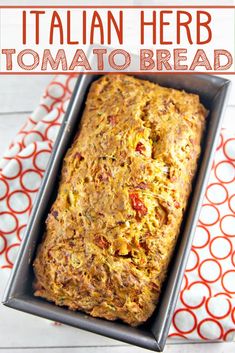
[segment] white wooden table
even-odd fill
[[[127,345],[107,338],[66,326],[54,326],[50,321],[19,312],[5,307],[1,307],[0,316],[0,352],[16,353],[60,353],[64,352],[95,353],[129,353],[148,352],[145,350]],[[11,140],[27,118],[29,114],[37,105],[42,92],[47,83],[51,80],[51,76],[36,76],[0,76],[0,156],[1,156]],[[165,352],[174,353],[179,352],[184,353],[205,352],[210,353],[214,352],[221,353],[225,352],[230,353],[235,352],[235,343],[231,343],[183,344],[168,344],[165,349]],[[235,130],[235,77],[230,76],[234,82],[224,122],[224,127],[229,127]],[[2,289],[5,283],[0,283]]]

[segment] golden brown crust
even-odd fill
[[[92,84],[87,100],[78,135],[67,153],[64,161],[58,194],[47,220],[45,237],[39,249],[34,265],[36,277],[36,294],[60,305],[64,305],[73,310],[82,310],[94,316],[111,320],[120,319],[134,326],[146,321],[155,309],[167,268],[177,237],[190,190],[198,156],[200,152],[200,144],[206,113],[197,96],[176,90],[161,87],[152,83],[124,75],[107,75]]]

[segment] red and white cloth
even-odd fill
[[[178,303],[174,315],[169,336],[189,339],[208,340],[235,340],[235,334],[235,131],[233,135],[226,130],[222,130],[199,220]],[[76,75],[63,75],[55,77],[46,89],[39,105],[29,118],[16,137],[0,162],[0,283],[5,281],[5,277],[9,275],[28,220],[34,199],[39,188],[55,139],[76,81]]]

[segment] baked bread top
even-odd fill
[[[187,202],[200,151],[200,142],[205,122],[206,110],[201,104],[197,95],[159,86],[153,83],[125,75],[107,75],[94,82],[90,89],[78,133],[64,160],[58,194],[46,221],[46,231],[34,264],[36,279],[35,294],[74,310],[82,310],[94,316],[101,317],[111,320],[120,319],[127,323],[135,326],[145,322],[151,315],[155,309],[161,288],[178,234]]]

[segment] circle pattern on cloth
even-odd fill
[[[235,194],[233,195],[229,198],[228,204],[230,209],[234,214],[235,212]]]
[[[222,319],[229,315],[231,312],[232,307],[231,302],[227,299],[220,299],[218,302],[218,297],[210,297],[206,302],[206,307],[207,313],[211,316],[216,319]]]
[[[232,255],[232,263],[235,268],[235,249]]]
[[[173,318],[173,324],[176,330],[183,334],[188,334],[192,332],[196,329],[197,325],[197,320],[196,316],[193,311],[191,311],[188,309],[179,309],[175,311]]]
[[[214,205],[208,204],[204,204],[202,207],[199,219],[202,224],[206,226],[211,226],[215,224],[219,221],[220,215],[218,208]]]
[[[208,284],[204,282],[197,281],[191,283],[186,290],[181,291],[180,296],[181,301],[187,309],[188,308],[192,309],[196,309],[198,308],[204,304],[207,297],[211,295],[211,291],[209,286]]]
[[[172,333],[167,336],[173,338],[174,338],[178,339],[177,338],[181,340],[182,338],[187,339],[187,337],[179,333]]]
[[[15,244],[13,244],[7,248],[5,255],[7,261],[10,266],[13,266],[14,263],[17,255],[19,245],[21,244],[17,243]]]
[[[213,296],[217,297],[230,298],[232,298],[231,295],[225,292],[220,292],[218,293],[217,293]]]
[[[207,283],[197,281],[192,283],[188,286],[188,289],[181,291],[180,296],[181,301],[184,305],[186,308],[195,309],[200,307],[205,303],[206,297],[210,296],[211,294],[210,288]]]
[[[223,151],[225,156],[230,160],[235,161],[235,138],[230,138],[232,139],[228,139],[225,143],[223,147]]]
[[[54,123],[50,125],[49,125],[45,132],[46,136],[47,139],[51,141],[55,141],[56,138],[60,129],[61,125],[60,123]]]
[[[50,114],[46,115],[42,120],[42,122],[46,123],[50,123],[48,124],[56,122],[59,119],[60,115],[60,111],[57,107],[57,109],[51,111]]]
[[[66,82],[66,86],[69,92],[72,93],[73,90],[77,81],[77,76],[72,76],[68,77],[68,78]]]
[[[57,82],[52,82],[48,87],[47,91],[47,95],[51,98],[57,100],[62,100],[64,98],[66,91],[65,93],[65,88],[61,83]]]
[[[188,279],[185,273],[182,281],[181,290],[182,291],[183,291],[187,288],[188,284]]]
[[[23,141],[24,145],[26,146],[34,142],[39,141],[43,141],[44,139],[44,137],[42,133],[38,131],[32,131],[34,130],[30,131],[24,136]]]
[[[222,270],[221,267],[220,263],[217,260],[213,259],[207,259],[203,261],[202,261],[198,269],[198,272],[201,279],[207,282],[211,283],[215,282],[220,278]]]
[[[210,287],[207,282],[201,281],[194,281],[196,282],[192,282],[188,287],[189,290],[195,290],[193,291],[201,294],[201,295],[206,297],[211,296],[211,291]]]
[[[0,179],[0,201],[4,199],[7,195],[9,191],[9,186],[7,182],[3,179]]]
[[[6,158],[11,158],[15,156],[19,153],[20,153],[20,152],[22,148],[21,143],[17,142],[13,144],[8,150],[4,156]]]
[[[32,116],[31,117],[31,121],[32,119],[35,123],[36,125],[37,121],[38,121],[42,120],[50,111],[49,107],[46,104],[42,103],[43,104],[39,104],[39,105],[35,110]],[[35,119],[36,121],[33,120]]]
[[[9,195],[7,199],[7,203],[8,207],[13,213],[17,213],[18,214],[26,212],[31,206],[31,199],[29,195],[24,191],[19,190],[15,190],[10,194]]]
[[[225,202],[228,198],[228,192],[226,188],[223,184],[218,183],[215,183],[211,184],[207,187],[206,196],[209,202],[210,202],[216,205],[219,205]]]
[[[32,157],[32,155],[36,152],[37,146],[36,148],[36,143],[32,143],[25,148],[19,153],[18,157],[22,159],[26,159]]]
[[[3,254],[7,247],[7,241],[3,234],[0,234],[0,255]]]
[[[41,173],[37,170],[31,169],[27,169],[29,170],[25,170],[21,175],[20,180],[20,184],[23,189],[29,192],[34,192],[38,191],[41,184],[42,178],[42,177]]]
[[[193,296],[191,296],[191,291],[187,290],[180,292],[180,297],[181,301],[184,305],[186,308],[195,309],[196,309],[200,307],[204,304],[205,300],[205,296],[201,295]],[[193,294],[195,294],[194,292]]]
[[[22,170],[22,166],[21,161],[20,161],[17,159],[12,159],[8,165],[4,168],[4,172],[2,172],[2,176],[6,179],[10,180],[15,179],[19,176]]]
[[[218,163],[215,168],[215,175],[218,180],[222,183],[226,183],[225,184],[233,182],[235,179],[235,168],[232,162],[230,161],[222,161]]]
[[[187,264],[186,271],[187,272],[192,271],[198,266],[199,260],[199,256],[195,249],[191,249],[191,250]]]
[[[17,228],[18,224],[18,220],[16,216],[13,213],[6,211],[2,212],[0,212],[0,232],[2,232],[4,234],[10,234],[14,232]]]
[[[225,235],[229,237],[235,237],[235,215],[226,215],[221,219],[220,224],[220,226],[221,232]]]
[[[199,323],[197,331],[198,331],[198,335],[203,339],[207,340],[209,339],[214,340],[218,340],[222,338],[223,334],[223,329],[221,324],[217,321],[214,319],[208,318],[203,320]]]
[[[61,110],[64,114],[66,112],[69,104],[69,100],[67,100],[63,102],[61,106]]]
[[[193,242],[193,247],[196,248],[202,248],[208,245],[208,244],[210,240],[210,235],[209,230],[205,227],[201,225],[198,225],[195,232]]]
[[[229,270],[225,272],[222,277],[222,285],[225,291],[231,293],[231,294],[235,294],[235,270]]]
[[[219,140],[216,150],[218,151],[223,145],[223,136],[221,133],[219,136]]]
[[[235,339],[235,329],[231,329],[227,331],[224,335],[224,340],[227,341],[234,341]]]
[[[219,260],[227,258],[232,253],[232,249],[233,249],[231,241],[229,239],[222,236],[218,236],[214,238],[213,238],[210,244],[209,249],[212,256]]]
[[[21,242],[24,236],[26,228],[26,224],[22,225],[17,229],[17,237],[19,240]]]
[[[51,154],[51,152],[52,151],[44,149],[46,150],[41,150],[35,154],[33,162],[35,168],[39,170],[40,171],[45,171],[47,164]]]

